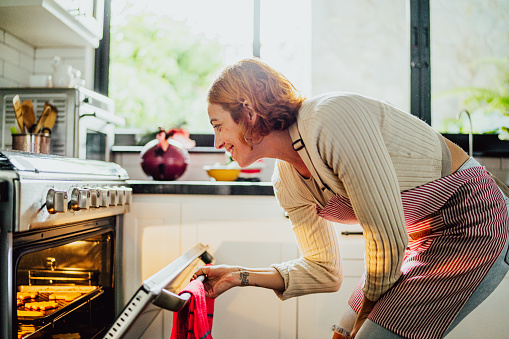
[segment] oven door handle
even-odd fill
[[[178,295],[167,290],[166,289],[162,289],[158,296],[154,299],[153,304],[162,308],[170,311],[177,312],[184,308],[187,304],[192,296],[192,294],[187,292]],[[206,276],[201,275],[196,279],[203,282]]]
[[[191,297],[191,293],[182,293],[178,295],[170,291],[165,288],[181,274],[185,271],[199,259],[206,264],[210,264],[215,261],[213,256],[207,251],[209,245],[204,245],[200,243],[191,249],[169,265],[164,269],[157,273],[161,278],[160,281],[163,282],[158,286],[166,286],[164,287],[160,287],[150,288],[154,280],[158,280],[160,279],[150,279],[144,282],[147,288],[153,292],[155,297],[152,301],[153,304],[169,311],[177,312],[185,306]],[[198,278],[202,283],[204,280],[204,276],[199,276]]]

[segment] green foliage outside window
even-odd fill
[[[210,133],[210,125],[207,118],[206,90],[209,84],[209,75],[217,70],[221,63],[221,45],[198,35],[193,35],[185,24],[152,14],[147,13],[138,15],[126,15],[122,23],[111,28],[109,96],[115,100],[117,114],[126,119],[126,127],[156,132],[159,125],[167,129],[171,127],[186,127],[193,133]]]
[[[483,68],[485,72],[490,72],[494,74],[492,85],[483,87],[472,87],[460,88],[450,92],[447,94],[461,95],[465,95],[464,106],[472,115],[472,121],[478,116],[482,116],[484,120],[489,122],[484,128],[475,123],[473,127],[473,133],[484,134],[498,134],[500,139],[505,140],[509,140],[509,128],[503,124],[508,124],[505,117],[509,117],[509,58],[487,58],[479,61],[475,63],[474,67]],[[468,123],[463,123],[460,128],[460,133],[468,133]],[[457,119],[448,119],[445,123],[453,126],[458,124]]]

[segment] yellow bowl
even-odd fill
[[[207,172],[210,177],[215,179],[217,181],[232,181],[236,180],[240,173],[240,169],[227,169],[209,168],[211,169],[206,169]]]

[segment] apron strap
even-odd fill
[[[312,162],[306,149],[305,145],[298,129],[297,121],[289,127],[289,131],[293,142],[292,145],[294,150],[297,151],[307,167],[315,181],[317,182],[319,186],[322,191],[328,191],[335,195],[335,194],[327,185],[323,183],[314,166]]]

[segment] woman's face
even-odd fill
[[[225,110],[218,104],[209,104],[208,111],[210,122],[214,130],[214,147],[218,149],[224,148],[239,165],[239,166],[244,167],[249,165],[258,159],[251,159],[254,155],[250,146],[240,141],[242,137],[240,126],[233,120],[229,112]]]

